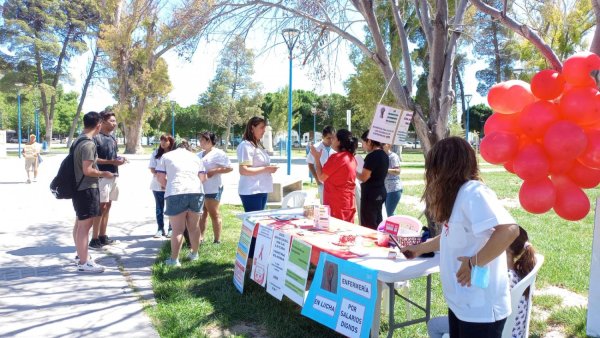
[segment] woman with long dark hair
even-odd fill
[[[158,162],[163,155],[174,149],[175,145],[175,140],[171,135],[167,134],[160,135],[160,143],[158,148],[154,150],[150,158],[149,169],[153,176],[150,187],[153,193],[155,200],[155,212],[158,229],[153,238],[159,238],[163,236],[170,238],[172,231],[171,224],[169,224],[168,233],[165,233],[164,226],[164,215],[165,201],[164,197],[165,193],[165,187],[161,186],[156,177],[157,176],[156,169]]]
[[[382,222],[382,207],[386,200],[387,193],[385,186],[385,180],[387,175],[389,164],[389,157],[383,149],[382,143],[368,138],[369,129],[362,134],[361,138],[368,153],[364,160],[363,171],[356,177],[361,181],[360,214],[360,225],[377,230],[377,226]]]
[[[262,145],[261,140],[265,132],[266,122],[262,117],[252,117],[247,123],[243,137],[243,141],[237,146],[237,157],[239,165],[240,178],[238,190],[245,212],[264,210],[266,206],[268,192],[269,193],[273,191],[273,183],[272,174],[276,172],[278,167],[270,164],[270,158],[267,152]]]
[[[333,217],[352,223],[354,223],[354,219],[356,212],[354,200],[355,195],[356,163],[354,156],[358,143],[357,139],[353,137],[351,132],[345,129],[340,129],[336,133],[332,140],[332,148],[337,152],[331,155],[323,167],[319,161],[315,161],[315,168],[318,180],[324,183],[324,192],[323,201],[324,205],[329,205]],[[311,144],[310,151],[314,158],[320,158],[322,153]]]
[[[214,243],[220,243],[220,238],[222,225],[222,221],[219,212],[219,206],[221,197],[223,190],[221,175],[232,171],[231,163],[224,151],[215,147],[216,141],[216,137],[214,133],[207,131],[200,133],[200,144],[202,151],[197,154],[203,163],[207,174],[207,179],[203,184],[205,196],[204,207],[204,211],[200,219],[200,243],[204,243],[204,237],[208,216],[210,216],[212,224],[214,236]]]
[[[463,138],[451,137],[437,142],[427,154],[425,161],[425,189],[423,197],[426,205],[426,211],[435,222],[442,225],[441,233],[430,241],[403,248],[403,252],[407,258],[413,258],[424,253],[440,250],[440,277],[445,298],[448,305],[450,337],[496,337],[500,338],[507,318],[511,311],[510,297],[506,251],[519,234],[519,228],[515,221],[498,200],[495,193],[481,181],[475,151]]]

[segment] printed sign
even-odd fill
[[[273,233],[270,251],[270,260],[268,265],[267,284],[267,292],[279,300],[281,300],[284,292],[283,289],[286,263],[288,259],[291,236],[281,231],[275,230]]]
[[[249,251],[253,233],[256,223],[243,221],[243,224],[236,252],[236,258],[234,268],[234,274],[233,279],[234,285],[239,292],[243,293],[245,274]]]
[[[348,337],[368,337],[373,319],[377,294],[377,272],[354,263],[323,253],[319,257],[317,269],[304,306],[302,310],[302,314]]]
[[[368,138],[382,143],[399,145],[404,143],[408,132],[408,128],[412,119],[413,112],[400,110],[400,109],[379,104],[376,108],[372,123],[369,132]]]
[[[294,238],[292,244],[286,268],[285,277],[285,282],[283,291],[285,295],[293,301],[301,306],[304,304],[304,299],[310,261],[312,250],[312,246],[298,239]]]
[[[396,235],[397,235],[399,230],[400,224],[396,222],[388,220],[386,220],[384,228],[384,232],[389,234]]]
[[[258,283],[261,286],[265,287],[267,280],[267,268],[269,263],[269,259],[271,251],[271,242],[273,234],[273,230],[271,227],[263,225],[259,225],[258,233],[256,239],[255,252],[252,264],[251,279]]]

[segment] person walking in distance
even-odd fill
[[[27,183],[31,183],[30,172],[33,171],[34,175],[33,181],[37,183],[38,168],[39,162],[38,164],[38,159],[40,152],[40,148],[38,143],[36,143],[36,135],[31,134],[29,138],[29,143],[25,144],[22,150],[22,153],[25,159],[25,168],[27,175]]]
[[[330,156],[337,152],[331,148],[333,138],[335,133],[335,129],[330,126],[326,126],[322,132],[322,140],[314,144],[315,149],[321,153],[320,161],[321,163],[321,167],[324,167],[326,163]],[[320,199],[321,204],[323,204],[323,183],[317,177],[315,166],[315,159],[310,151],[309,147],[309,152],[306,160],[310,172],[315,179],[318,187],[318,192]]]
[[[111,178],[115,175],[109,171],[100,171],[97,166],[97,158],[96,145],[92,138],[99,133],[101,128],[101,118],[99,113],[95,112],[90,112],[85,114],[83,119],[84,125],[84,131],[73,144],[78,146],[74,149],[73,156],[75,178],[79,186],[72,199],[73,206],[77,217],[75,233],[75,245],[79,259],[77,263],[78,272],[104,272],[104,267],[96,264],[90,257],[88,251],[88,245],[89,233],[94,217],[100,216],[100,195],[98,187],[100,177],[105,178]],[[80,139],[85,139],[84,141],[78,142]]]
[[[118,149],[116,139],[112,133],[118,125],[114,113],[110,111],[103,111],[100,114],[102,120],[100,133],[93,138],[96,145],[98,158],[97,161],[99,170],[113,172],[113,176],[109,178],[100,178],[99,182],[100,202],[100,215],[94,218],[93,225],[93,237],[88,246],[94,249],[101,249],[102,246],[114,244],[115,241],[111,239],[107,236],[107,227],[110,209],[112,205],[112,201],[117,201],[119,193],[117,182],[118,170],[118,166],[123,165],[127,161],[125,158],[117,156]]]

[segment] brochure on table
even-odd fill
[[[320,256],[316,272],[304,306],[302,310],[302,314],[348,337],[368,337],[373,319],[377,294],[377,272],[359,265],[322,252]]]
[[[304,299],[312,250],[312,246],[294,237],[286,266],[285,277],[285,282],[283,292],[286,296],[296,303],[301,306],[304,304]]]
[[[267,284],[267,292],[279,300],[282,299],[284,292],[283,288],[284,286],[286,264],[288,260],[289,248],[290,247],[291,235],[285,233],[274,229],[271,243],[270,254],[270,258],[268,263]]]
[[[249,250],[252,237],[256,223],[252,222],[242,222],[243,226],[242,227],[237,249],[236,252],[233,281],[236,288],[240,293],[243,293],[245,274],[248,257]]]
[[[401,145],[405,140],[408,132],[408,128],[412,119],[413,112],[378,104],[376,108],[371,126],[369,131],[368,138],[383,143],[398,145]]]
[[[258,283],[261,286],[265,287],[267,280],[267,268],[269,264],[271,252],[271,243],[273,234],[273,230],[271,227],[259,224],[258,233],[256,239],[255,248],[254,252],[255,252],[252,264],[251,279]]]

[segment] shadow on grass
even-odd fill
[[[216,326],[221,330],[228,329],[231,334],[251,337],[256,336],[256,332],[235,332],[235,326],[241,323],[247,326],[255,326],[259,332],[264,329],[269,337],[341,337],[337,333],[301,315],[299,306],[285,298],[281,302],[268,294],[266,290],[247,278],[244,293],[240,294],[233,284],[233,264],[223,264],[206,261],[195,263],[183,262],[183,267],[176,269],[168,269],[161,265],[155,266],[155,296],[159,304],[173,304],[177,309],[179,303],[188,313],[196,313],[188,319],[182,316],[181,312],[173,313],[173,321],[163,316],[159,329],[161,336],[194,336],[203,335],[208,328]],[[182,288],[177,292],[173,292],[172,287]],[[178,325],[169,324],[174,321],[179,321]]]

